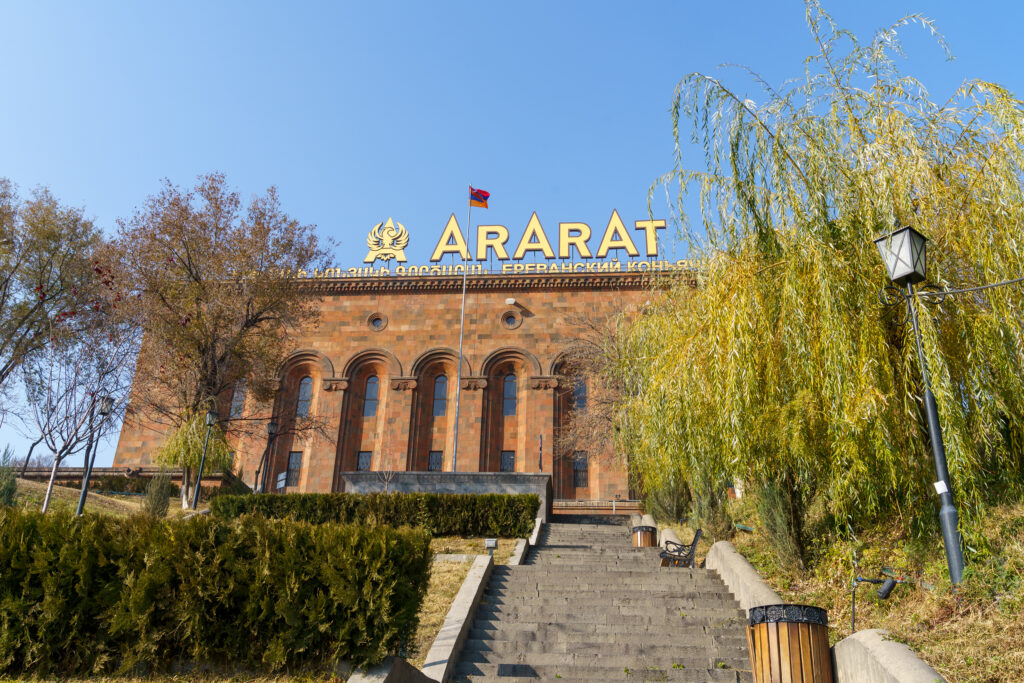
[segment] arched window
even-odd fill
[[[447,400],[447,389],[448,381],[446,375],[439,375],[435,380],[434,384],[433,405],[433,417],[446,416]]]
[[[503,386],[503,416],[512,416],[516,415],[517,403],[517,387],[516,376],[511,373],[505,376]]]
[[[313,381],[311,377],[307,376],[300,381],[299,386],[298,397],[296,407],[296,417],[302,418],[308,416],[310,408]]]
[[[374,375],[367,378],[365,388],[363,412],[363,417],[369,417],[376,416],[378,403],[379,382],[378,377]]]
[[[238,418],[242,415],[246,392],[246,381],[245,378],[238,380],[234,388],[230,409],[229,418],[234,419]]]
[[[586,382],[580,378],[574,384],[572,398],[572,406],[574,410],[582,412],[586,410],[587,402],[587,389]]]

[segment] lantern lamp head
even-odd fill
[[[927,238],[911,226],[905,226],[878,238],[875,242],[890,278],[897,285],[913,284],[926,280]]]
[[[272,437],[276,435],[278,430],[278,423],[275,421],[269,421],[267,425],[267,430],[268,436]]]
[[[109,416],[113,409],[114,400],[113,397],[105,396],[100,399],[99,406],[99,411],[100,415],[105,416]]]
[[[219,417],[216,411],[211,410],[206,413],[205,424],[209,427],[215,425]]]

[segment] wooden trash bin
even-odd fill
[[[633,547],[642,548],[657,546],[657,528],[653,526],[640,525],[633,527],[632,532]]]
[[[832,658],[827,631],[827,610],[812,606],[785,604],[754,607],[750,609],[747,636],[754,679],[755,683],[833,683]]]

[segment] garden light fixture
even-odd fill
[[[196,510],[199,500],[201,479],[204,467],[210,433],[213,426],[217,423],[219,416],[217,412],[213,410],[209,410],[206,414],[205,421],[207,428],[203,449],[195,486],[191,509]]]
[[[940,497],[941,505],[939,515],[951,583],[956,586],[962,579],[964,562],[958,525],[958,515],[953,499],[941,428],[921,339],[914,288],[914,284],[926,280],[927,238],[909,225],[874,240],[894,286],[886,287],[879,296],[884,305],[896,305],[902,297],[907,306],[907,315],[912,323],[924,391],[924,404],[937,479],[934,486]]]

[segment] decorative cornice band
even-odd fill
[[[667,284],[674,276],[685,275],[685,271],[671,271],[663,273],[637,272],[620,272],[510,275],[506,274],[469,275],[466,284],[468,290],[478,291],[497,290],[566,289],[646,289],[661,281]],[[361,292],[460,291],[462,286],[462,276],[381,276],[379,277],[307,278],[298,282],[302,290],[322,296]]]

